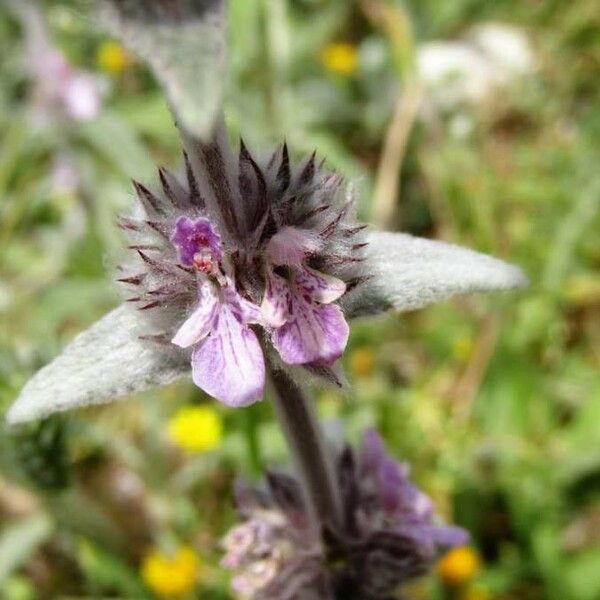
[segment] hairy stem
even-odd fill
[[[326,448],[314,408],[314,403],[292,379],[288,374],[268,361],[268,370],[274,392],[274,401],[276,412],[292,453],[295,464],[302,482],[308,505],[317,527],[327,523],[337,528],[341,525],[341,503],[335,479],[331,457]]]
[[[256,404],[243,410],[243,428],[245,435],[250,467],[253,476],[258,476],[262,473],[263,469],[261,450],[258,433],[260,422],[258,410],[259,408]]]

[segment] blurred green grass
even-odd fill
[[[460,113],[470,124],[466,134],[457,134],[456,115],[446,115],[433,127],[418,121],[411,136],[402,172],[397,227],[420,235],[435,236],[499,255],[525,268],[532,287],[516,295],[459,299],[420,312],[356,323],[344,361],[352,384],[349,398],[328,390],[317,390],[322,416],[342,420],[352,440],[368,425],[378,425],[394,453],[412,464],[416,481],[433,496],[442,514],[469,528],[483,564],[475,579],[452,596],[435,574],[414,589],[414,597],[579,600],[600,599],[600,241],[600,109],[600,14],[595,0],[504,0],[413,0],[405,4],[418,41],[457,37],[472,24],[491,19],[520,26],[529,34],[540,67],[517,88],[495,96],[489,103]],[[212,403],[226,424],[222,446],[208,454],[188,455],[169,440],[167,423],[179,406],[208,401],[197,389],[183,383],[121,403],[65,415],[0,436],[0,595],[11,600],[42,598],[153,598],[140,575],[140,562],[149,549],[194,545],[203,564],[196,592],[203,598],[227,598],[227,574],[218,568],[218,540],[235,518],[229,498],[235,473],[256,474],[260,466],[285,463],[286,449],[266,403],[235,413]],[[175,129],[157,88],[143,66],[134,62],[119,74],[101,72],[95,54],[105,39],[79,3],[47,2],[46,10],[56,42],[73,63],[96,72],[108,82],[101,117],[80,126],[40,129],[30,126],[19,27],[0,6],[0,405],[5,410],[29,375],[50,359],[77,332],[119,301],[110,277],[122,245],[113,220],[131,201],[130,177],[152,182],[154,164],[178,165],[180,151]],[[380,148],[401,86],[387,38],[353,3],[343,0],[231,1],[232,65],[226,115],[231,130],[259,148],[284,136],[299,155],[316,149],[358,186],[361,213],[368,218]],[[359,69],[349,77],[327,71],[320,59],[322,48],[334,41],[351,42],[360,52]],[[64,151],[72,157],[83,184],[74,194],[55,189],[51,181],[52,162]]]

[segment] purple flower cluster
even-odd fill
[[[119,280],[143,291],[130,299],[145,311],[152,309],[161,316],[153,321],[163,330],[151,337],[166,340],[183,349],[190,348],[193,380],[203,390],[230,406],[246,406],[262,398],[265,381],[264,347],[268,341],[285,364],[302,365],[322,373],[332,372],[330,366],[343,354],[350,331],[340,307],[333,303],[362,280],[356,268],[360,260],[362,228],[350,219],[351,202],[342,192],[342,180],[336,175],[322,171],[313,155],[297,167],[292,167],[285,144],[260,165],[242,144],[236,161],[228,145],[218,135],[211,143],[201,144],[187,159],[187,187],[163,169],[160,173],[162,189],[155,194],[140,184],[135,184],[143,214],[122,220],[122,226],[132,239],[131,249],[137,252],[137,260]]]
[[[238,507],[244,521],[232,529],[223,542],[226,553],[222,565],[236,572],[232,583],[235,592],[251,600],[280,600],[300,598],[381,600],[396,597],[402,585],[412,578],[425,572],[445,548],[464,544],[469,536],[461,528],[437,524],[431,500],[409,480],[408,465],[397,463],[385,450],[382,440],[373,429],[365,433],[362,446],[358,452],[346,447],[338,456],[337,476],[344,507],[344,523],[341,530],[326,529],[324,539],[312,527],[306,512],[298,482],[287,475],[273,474],[269,476],[266,489],[255,490],[243,485],[238,491]]]

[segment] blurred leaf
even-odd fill
[[[182,127],[192,135],[202,138],[208,136],[221,108],[226,60],[225,27],[225,3],[221,0],[211,0],[204,2],[190,2],[183,0],[173,0],[167,4],[143,0],[130,0],[126,2],[104,2],[102,14],[105,22],[114,33],[120,36],[124,43],[150,64],[156,77],[161,84]]]
[[[173,121],[173,117],[169,111],[162,95],[158,93],[147,94],[120,99],[115,107],[121,117],[128,125],[136,130],[139,134],[155,138],[164,144],[171,137],[179,147],[178,139],[175,132],[175,125]]]
[[[81,568],[92,583],[105,591],[118,592],[126,598],[135,598],[141,600],[152,600],[153,596],[146,589],[135,570],[115,556],[102,550],[91,542],[84,539],[79,544],[78,558]]]
[[[143,180],[148,180],[153,176],[154,167],[148,153],[134,133],[130,125],[115,114],[106,111],[96,119],[82,124],[79,130],[79,135],[106,160],[110,163],[112,169],[121,172],[125,177]]]
[[[567,560],[566,568],[564,568],[565,583],[571,589],[571,597],[575,600],[595,600],[600,598],[600,549],[586,552],[573,558]]]
[[[586,177],[586,186],[580,194],[572,209],[561,221],[558,227],[553,245],[550,252],[543,277],[545,288],[552,292],[557,291],[570,269],[574,255],[580,242],[594,222],[594,218],[600,210],[600,179],[593,179],[589,184]]]
[[[0,588],[10,600],[37,600],[37,594],[33,583],[23,576],[16,576],[16,575],[9,578],[5,583],[3,589],[1,586]]]
[[[546,524],[535,529],[532,533],[533,552],[538,561],[543,575],[547,581],[548,600],[566,600],[565,589],[560,554],[560,543],[557,531],[550,524]]]
[[[9,575],[17,569],[34,554],[38,547],[50,537],[53,531],[53,526],[49,516],[36,514],[9,525],[0,534],[0,586]]]
[[[56,492],[67,488],[71,480],[71,464],[67,442],[68,428],[65,419],[59,416],[33,423],[19,430],[14,436],[15,452],[22,468],[32,483],[40,490]]]

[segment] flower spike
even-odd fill
[[[409,480],[409,465],[399,463],[387,452],[379,435],[373,429],[364,433],[362,446],[357,450],[345,446],[337,455],[336,481],[342,496],[344,521],[339,528],[326,528],[324,541],[312,527],[297,479],[283,473],[270,473],[263,488],[252,488],[242,482],[238,482],[236,498],[241,520],[226,536],[222,542],[225,552],[221,564],[234,572],[231,588],[245,600],[279,600],[283,598],[306,598],[325,600],[350,597],[368,600],[386,600],[397,597],[398,589],[415,577],[426,572],[445,549],[464,544],[468,539],[468,532],[458,527],[441,524],[436,517],[432,500]]]

